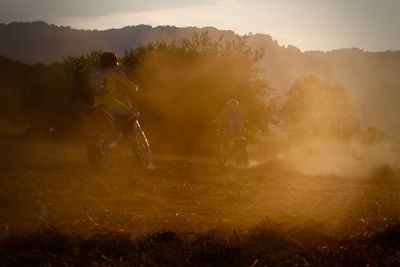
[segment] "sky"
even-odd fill
[[[70,26],[79,29],[92,29],[103,30],[113,28],[120,28],[130,25],[146,24],[151,26],[168,25],[181,27],[192,26],[202,27],[211,26],[219,29],[232,30],[239,34],[258,33],[269,34],[282,45],[293,45],[304,51],[309,50],[328,50],[355,47],[370,51],[400,50],[400,0],[223,0],[84,0],[0,0],[0,22],[5,23],[17,21],[35,21],[39,20],[58,25]]]

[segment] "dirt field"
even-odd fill
[[[378,231],[397,218],[400,213],[400,178],[397,172],[383,168],[365,177],[307,176],[292,172],[284,164],[274,161],[242,168],[232,166],[220,167],[215,164],[215,159],[156,155],[155,160],[156,169],[149,171],[137,168],[129,154],[121,153],[114,158],[114,164],[105,172],[94,172],[90,167],[85,156],[84,148],[78,145],[62,145],[48,141],[2,140],[0,144],[0,234],[3,238],[48,228],[67,233],[87,234],[105,231],[143,236],[162,231],[171,231],[182,234],[189,233],[203,234],[216,229],[226,232],[245,233],[266,225],[286,231],[310,231],[337,238],[348,237],[370,230]]]

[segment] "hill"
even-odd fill
[[[222,35],[229,39],[235,38],[235,34],[231,31],[220,31],[211,27],[202,29],[193,27],[185,28],[179,28],[171,26],[166,26],[152,27],[147,25],[129,26],[119,29],[112,29],[103,31],[91,30],[78,30],[63,26],[50,25],[44,22],[33,22],[31,23],[20,23],[0,24],[0,34],[2,41],[0,45],[0,54],[10,58],[28,63],[51,63],[68,56],[78,56],[98,50],[109,50],[114,51],[119,54],[123,54],[126,48],[134,48],[141,44],[163,41],[168,42],[190,37],[196,32],[207,30],[212,36],[216,37]]]

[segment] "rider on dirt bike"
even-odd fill
[[[127,77],[123,71],[118,68],[118,58],[114,53],[106,52],[101,55],[100,63],[101,69],[93,74],[90,79],[91,104],[89,120],[91,139],[87,145],[87,150],[89,158],[93,165],[98,168],[102,168],[109,163],[109,150],[118,146],[120,140],[122,136],[128,136],[130,141],[131,149],[138,161],[146,166],[146,168],[152,168],[152,157],[150,147],[146,137],[139,123],[139,113],[136,109],[132,107],[132,101],[135,97],[138,90],[138,86],[132,83]]]
[[[245,139],[243,135],[244,131],[244,121],[243,114],[239,107],[239,102],[235,99],[230,99],[226,102],[225,109],[221,113],[217,119],[218,123],[218,133],[220,141],[220,156],[224,161],[230,156],[236,158],[236,162],[246,165],[248,164],[248,160],[247,151],[245,147]]]
[[[239,102],[235,99],[230,99],[226,102],[226,106],[225,109],[221,112],[220,116],[220,120],[223,125],[224,123],[224,125],[226,131],[225,133],[229,139],[229,148],[232,149],[234,144],[234,139],[238,137],[242,137],[243,135],[243,115],[240,109],[239,108]]]
[[[90,84],[93,91],[93,107],[99,107],[104,108],[117,118],[129,122],[137,111],[131,106],[131,102],[135,97],[138,90],[138,86],[134,84],[129,80],[124,72],[118,68],[118,58],[114,53],[106,52],[102,54],[100,62],[101,69],[92,75],[90,79]]]

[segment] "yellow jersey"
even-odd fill
[[[138,89],[138,86],[131,82],[127,77],[123,71],[117,68],[111,67],[109,68],[102,69],[92,75],[90,82],[94,95],[93,103],[94,107],[100,106],[105,108],[112,113],[117,113],[124,112],[128,111],[130,107],[129,105],[130,101],[135,95]]]

